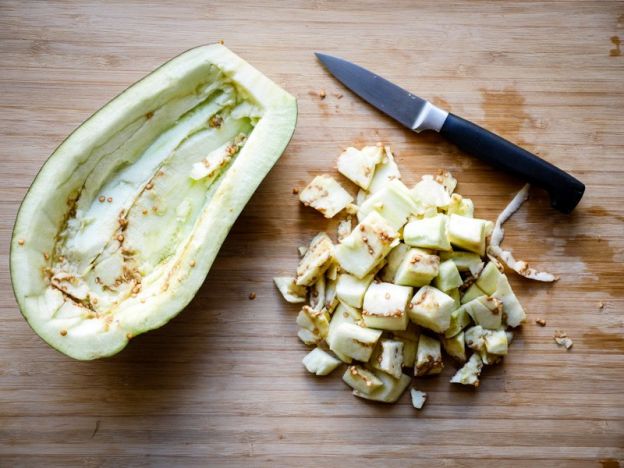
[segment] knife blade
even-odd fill
[[[370,104],[413,131],[418,132],[426,130],[435,131],[462,150],[497,167],[519,176],[532,184],[544,189],[549,193],[552,207],[564,213],[570,213],[580,201],[585,191],[585,185],[577,179],[557,167],[507,140],[471,122],[440,108],[376,74],[364,68],[340,58],[316,52],[317,57],[332,75],[353,92]]]

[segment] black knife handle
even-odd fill
[[[454,144],[463,151],[491,164],[521,177],[528,182],[544,189],[549,193],[551,200],[551,205],[556,209],[566,214],[571,212],[581,200],[586,186],[571,175],[505,139],[473,123],[453,114],[449,113],[439,133],[446,139]]]

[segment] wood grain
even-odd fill
[[[498,2],[458,1],[329,2],[324,0],[279,2],[82,2],[1,0],[0,5],[0,271],[0,466],[73,466],[274,465],[479,466],[617,467],[624,460],[624,267],[624,161],[624,59],[618,51],[624,31],[624,5],[619,1]],[[506,242],[518,256],[561,275],[561,281],[551,287],[514,279],[513,284],[530,317],[502,366],[488,369],[478,392],[449,386],[450,365],[441,378],[423,379],[416,384],[431,395],[423,411],[415,412],[405,395],[396,406],[375,405],[352,398],[337,374],[320,380],[307,375],[300,362],[307,349],[295,338],[295,308],[283,304],[271,283],[272,275],[291,272],[297,260],[296,249],[320,229],[335,225],[299,205],[290,190],[332,167],[342,146],[382,141],[394,145],[406,180],[414,183],[421,174],[443,167],[458,175],[460,192],[474,199],[479,216],[493,219],[522,182],[464,156],[434,135],[412,135],[350,95],[322,70],[311,53],[318,50],[334,53],[370,67],[410,89],[529,148],[587,183],[586,196],[571,217],[555,213],[539,190],[509,224]],[[186,311],[164,328],[138,338],[116,358],[86,363],[73,361],[48,348],[23,321],[12,296],[8,267],[8,247],[13,221],[20,202],[40,166],[62,139],[100,106],[162,62],[188,48],[220,39],[299,98],[299,124],[290,146],[235,225],[202,289]],[[565,329],[575,343],[569,353],[555,346],[551,336],[556,328]],[[538,316],[548,321],[544,329],[533,324]],[[328,93],[322,101],[315,92],[322,88]]]

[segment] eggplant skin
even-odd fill
[[[228,232],[253,193],[285,149],[295,129],[297,117],[296,99],[220,43],[193,48],[169,61],[116,97],[79,126],[51,155],[37,175],[20,206],[11,240],[10,270],[13,289],[20,311],[34,331],[53,348],[75,359],[88,360],[114,355],[124,348],[132,337],[164,325],[188,304],[202,284]]]

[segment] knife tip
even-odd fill
[[[314,52],[314,54],[317,58],[318,59],[322,61],[330,56],[327,56],[329,55],[319,52]]]

